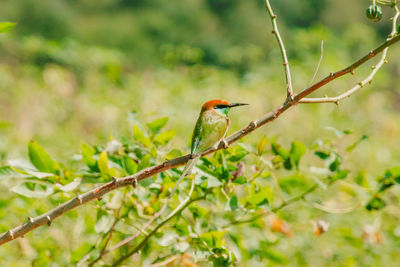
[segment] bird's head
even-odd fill
[[[222,114],[227,115],[230,109],[230,108],[240,106],[247,105],[249,104],[241,103],[230,103],[224,100],[210,100],[212,101],[207,101],[202,107],[202,112],[209,110],[213,110],[218,113]]]

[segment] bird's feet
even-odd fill
[[[217,148],[221,147],[222,148],[227,149],[229,146],[228,142],[224,139],[222,139],[219,143],[217,147]]]
[[[191,159],[193,159],[199,156],[199,155],[195,153],[191,153],[189,157]]]

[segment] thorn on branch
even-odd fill
[[[12,241],[15,237],[14,232],[11,230],[9,230],[9,233]]]
[[[371,66],[371,69],[375,69],[377,67],[375,66]]]
[[[102,200],[102,197],[98,197],[97,200],[100,201]]]
[[[369,54],[370,57],[374,57],[375,55],[373,51],[371,50]]]
[[[332,77],[334,76],[334,73],[332,72],[330,72],[329,76]]]
[[[355,74],[355,70],[353,69],[349,72],[353,75]]]
[[[31,223],[35,222],[34,221],[32,217],[28,217],[28,221]]]
[[[136,177],[133,178],[132,186],[135,188],[137,187],[138,182]]]
[[[364,85],[362,82],[359,82],[358,85],[362,88]]]
[[[47,218],[47,225],[50,226],[51,226],[52,221],[50,217],[50,216],[45,217]]]
[[[271,33],[274,34],[277,32],[274,30],[272,30]]]
[[[115,184],[117,181],[117,179],[114,175],[112,178],[112,184]]]
[[[250,128],[253,129],[257,127],[257,122],[255,121],[251,121],[249,125]]]
[[[76,198],[77,198],[78,201],[81,205],[83,203],[81,195],[78,194]]]
[[[385,58],[384,63],[387,64],[388,64],[388,62]]]
[[[220,142],[222,147],[225,149],[226,149],[230,146],[229,145],[225,139],[222,139],[224,140],[220,140],[222,141]]]
[[[273,19],[276,19],[278,17],[276,16],[278,15],[275,14],[271,15],[272,20]]]

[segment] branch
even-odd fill
[[[166,201],[162,207],[151,219],[147,221],[145,225],[136,233],[123,240],[111,248],[110,249],[107,253],[119,248],[120,247],[135,239],[137,237],[149,227],[154,221],[156,219],[161,215],[164,211],[165,210],[170,198],[168,197]],[[172,214],[178,209],[182,207],[190,198],[194,190],[195,183],[195,179],[192,179],[191,189],[190,190],[187,197],[171,214]]]
[[[181,213],[183,210],[194,202],[205,199],[207,193],[204,195],[196,198],[190,199],[190,197],[188,197],[187,201],[182,203],[172,212],[171,212],[169,216],[167,216],[165,220],[163,220],[160,224],[155,227],[155,229],[146,236],[139,245],[137,245],[134,249],[130,251],[125,255],[120,258],[114,263],[113,262],[112,266],[117,266],[119,265],[125,260],[136,253],[143,248],[145,244],[149,241],[150,237],[154,235],[160,228],[175,216]]]
[[[108,244],[112,237],[114,230],[115,226],[119,220],[120,214],[120,212],[125,201],[122,201],[121,205],[120,206],[116,212],[114,221],[108,233],[107,234],[106,240],[104,245],[98,256],[98,257],[88,264],[89,267],[91,267],[103,257],[107,252],[107,250],[106,249]]]
[[[266,4],[266,9],[270,16],[273,28],[272,32],[275,36],[277,40],[279,47],[281,51],[282,57],[285,73],[287,92],[287,96],[292,102],[293,100],[293,93],[292,82],[289,64],[286,52],[283,41],[280,35],[277,24],[277,16],[273,11],[269,2],[269,0],[265,0]]]
[[[46,224],[50,225],[54,219],[71,210],[90,201],[100,198],[107,193],[119,188],[131,185],[135,185],[140,181],[165,171],[185,164],[190,158],[190,154],[170,160],[157,165],[142,170],[136,174],[117,179],[116,177],[111,181],[74,198],[43,214],[34,218],[28,218],[27,222],[5,232],[0,235],[0,245],[22,236],[38,227]],[[305,89],[293,97],[294,101],[286,101],[273,111],[266,114],[257,120],[251,121],[249,125],[239,130],[225,139],[225,142],[229,145],[235,142],[262,126],[273,121],[277,118],[284,112],[305,97],[331,81],[344,75],[352,71],[381,52],[386,48],[392,45],[400,40],[400,34],[385,42],[375,49],[348,67],[335,73],[333,73],[311,86]],[[222,144],[216,148],[212,148],[202,153],[201,157],[214,152],[223,148]]]
[[[270,211],[274,213],[291,204],[298,201],[299,200],[304,199],[304,197],[313,192],[319,187],[318,184],[315,184],[309,188],[299,195],[292,198],[288,200],[283,202],[278,206],[271,209]],[[250,223],[260,218],[269,213],[268,211],[265,211],[261,213],[256,215],[251,218],[244,220],[236,220],[229,224],[224,226],[223,228],[227,228],[233,225],[237,225],[241,224]]]
[[[349,97],[365,85],[372,82],[372,80],[377,72],[382,67],[384,63],[388,63],[386,59],[388,47],[385,47],[383,51],[381,58],[376,66],[371,66],[372,70],[370,74],[362,81],[355,86],[343,93],[335,97],[328,97],[328,96],[320,98],[304,98],[299,101],[299,103],[333,103],[337,104],[345,98]],[[397,20],[400,15],[400,11],[398,7],[394,5],[395,12],[396,12],[392,20],[392,30],[386,41],[391,41],[396,34],[397,30]],[[370,54],[376,54],[376,50],[370,52]],[[353,68],[349,72],[353,73]],[[399,34],[398,36],[395,38],[399,38]]]

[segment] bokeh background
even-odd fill
[[[8,159],[27,158],[27,142],[33,138],[44,146],[54,158],[67,163],[79,150],[81,141],[93,144],[105,143],[111,135],[117,138],[128,134],[132,130],[127,115],[134,110],[140,121],[147,122],[162,116],[170,116],[167,128],[179,130],[170,145],[187,150],[190,135],[202,103],[211,99],[225,99],[229,101],[250,103],[250,106],[231,111],[232,123],[231,132],[278,106],[285,98],[285,82],[279,49],[271,32],[271,25],[262,0],[192,0],[188,1],[138,0],[2,0],[0,4],[0,20],[18,22],[17,26],[9,33],[0,35],[0,163],[5,165]],[[400,46],[395,45],[389,49],[389,63],[378,72],[372,83],[338,105],[328,104],[299,105],[290,110],[273,123],[263,127],[243,140],[251,145],[264,135],[277,138],[287,145],[294,139],[310,145],[317,139],[331,138],[334,134],[330,127],[353,132],[346,142],[350,143],[365,135],[369,136],[345,160],[346,167],[367,173],[367,179],[373,182],[385,169],[397,165],[400,158]],[[384,41],[391,28],[389,18],[394,14],[390,8],[383,7],[384,16],[381,22],[373,23],[366,18],[365,11],[370,2],[366,0],[310,0],[304,1],[272,0],[271,4],[278,16],[279,27],[288,52],[295,92],[309,85],[320,56],[321,39],[324,43],[323,60],[316,80],[351,63]],[[338,243],[340,264],[357,267],[357,261],[366,255],[389,267],[399,249],[400,237],[375,246],[350,245],[344,240]],[[0,182],[1,202],[0,218],[2,229],[18,224],[26,213],[28,203],[7,190],[13,185],[8,182]],[[304,239],[292,239],[291,246],[303,246],[305,262],[325,265],[326,256],[332,254],[334,236],[303,244]],[[367,75],[376,60],[356,70],[355,75],[341,78],[316,92],[314,96],[335,95],[353,86]],[[34,254],[32,246],[17,242],[0,248],[0,254],[12,266],[29,263]],[[55,241],[45,236],[39,246],[49,244],[69,247],[68,233],[51,232],[59,239]],[[356,214],[345,214],[337,221],[337,225],[353,222]],[[362,224],[376,222],[373,215],[355,224],[359,232]],[[69,259],[66,251],[53,266],[63,266],[61,259]],[[52,207],[46,200],[37,200],[42,207]],[[317,251],[312,242],[319,245],[323,251]],[[37,231],[43,235],[50,234],[47,230]],[[79,212],[88,212],[84,207]]]

